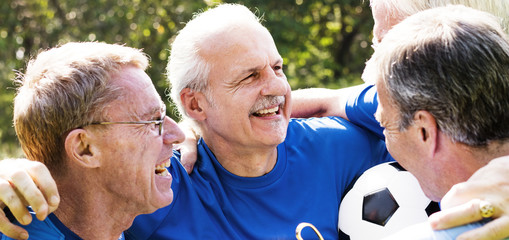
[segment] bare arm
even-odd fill
[[[7,159],[0,161],[0,231],[11,238],[24,239],[28,238],[28,233],[20,227],[11,223],[5,215],[4,208],[7,206],[16,219],[22,224],[28,224],[33,220],[26,207],[31,206],[39,220],[43,220],[58,207],[60,201],[56,184],[45,165],[41,163],[24,159]]]
[[[353,87],[338,89],[313,88],[296,90],[292,92],[292,101],[293,101],[291,117],[298,118],[320,117],[327,116],[338,116],[348,120],[345,111],[346,102],[349,94],[350,94]]]
[[[479,208],[481,201],[487,201],[493,205],[495,209],[493,216],[494,220],[479,228],[464,233],[457,238],[460,239],[502,239],[509,236],[509,156],[493,159],[488,165],[476,171],[468,181],[455,185],[444,197],[441,203],[444,210],[435,214],[430,217],[430,223],[434,229],[444,229],[478,221],[482,219]]]

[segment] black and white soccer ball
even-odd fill
[[[380,239],[386,236],[393,234],[402,229],[409,226],[427,221],[428,216],[435,212],[439,211],[438,203],[432,201],[425,196],[416,178],[409,172],[404,169],[396,162],[390,162],[378,165],[371,168],[364,172],[357,180],[352,188],[345,196],[340,204],[338,224],[339,229],[353,240],[367,240]]]

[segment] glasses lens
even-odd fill
[[[159,135],[161,136],[163,132],[164,120],[165,122],[166,115],[167,114],[163,113],[161,119],[161,123],[159,125]]]

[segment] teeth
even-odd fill
[[[167,169],[165,169],[161,172],[156,173],[156,175],[161,176],[166,176],[170,175]]]
[[[273,108],[260,110],[255,113],[261,115],[273,113],[277,112],[277,111],[279,107],[280,106],[277,106]]]
[[[169,158],[168,160],[165,160],[167,161],[160,163],[162,164],[157,165],[156,168],[157,169],[167,168],[167,167],[171,166],[171,163]]]
[[[171,163],[169,158],[168,160],[160,164],[155,167],[155,173],[160,176],[168,176],[169,174],[167,167],[171,166]]]

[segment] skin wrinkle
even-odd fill
[[[277,104],[278,105],[284,105],[285,101],[285,97],[283,96],[265,96],[267,97],[263,97],[255,103],[250,111],[251,113],[249,114],[252,114],[256,112],[270,107]]]

